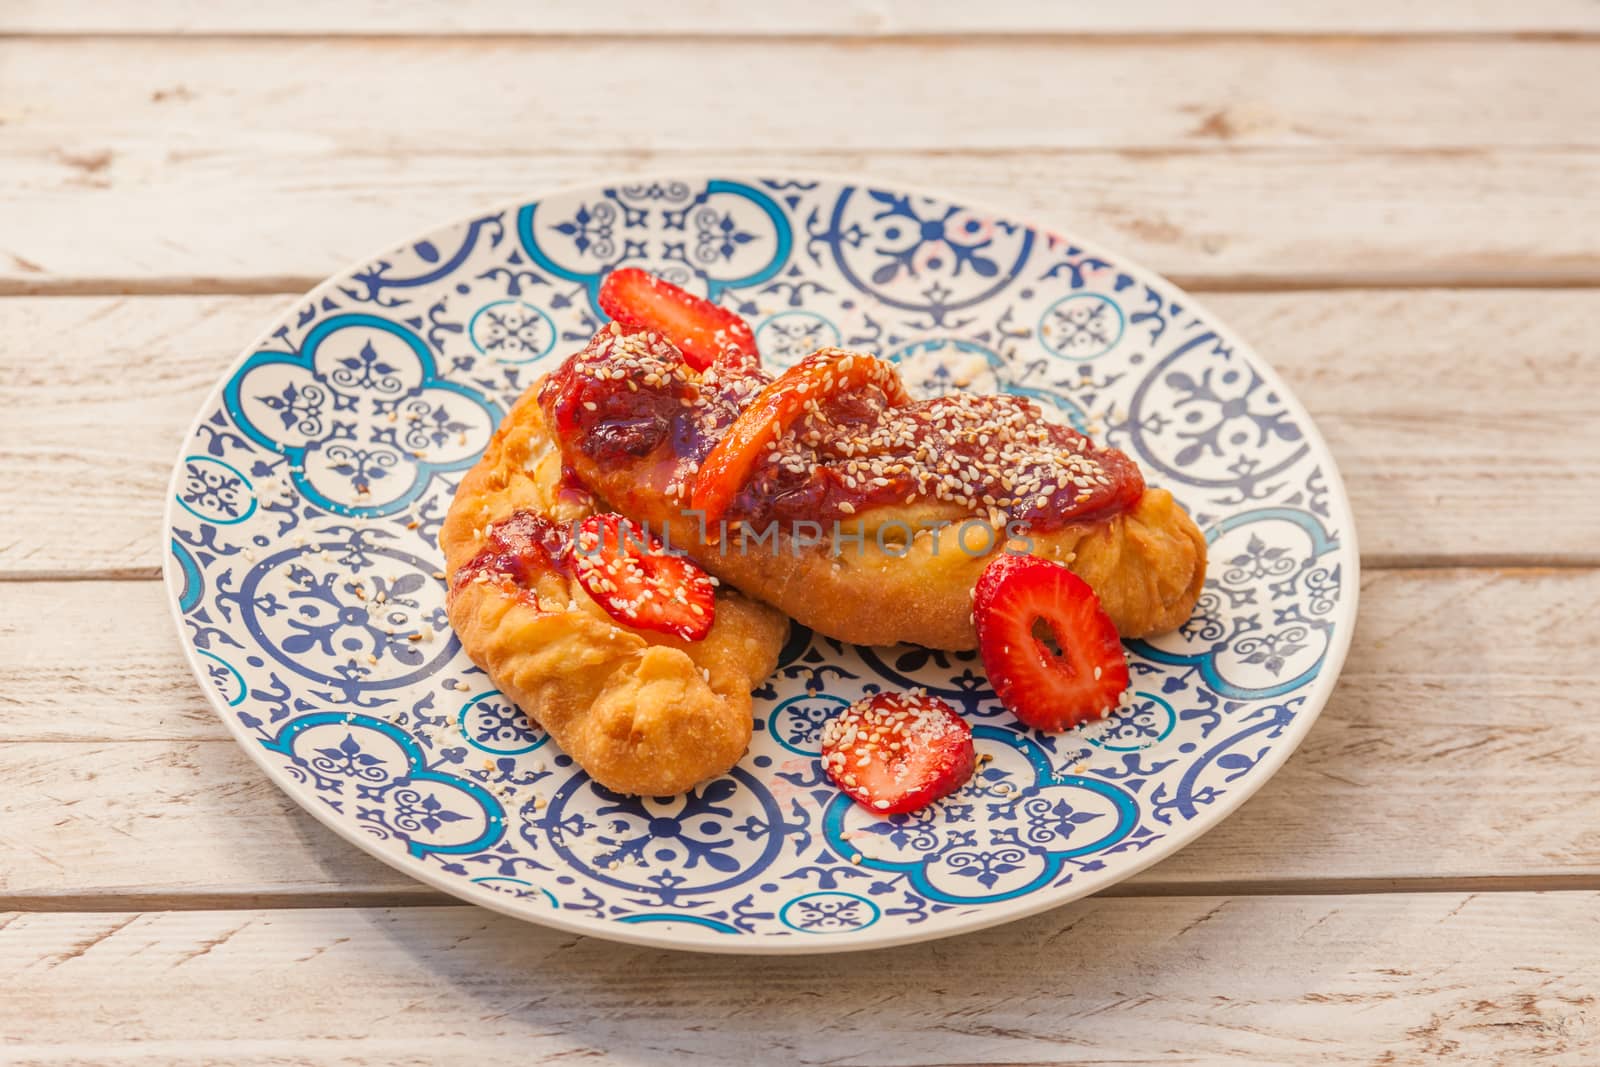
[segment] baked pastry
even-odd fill
[[[614,321],[520,399],[459,487],[443,528],[451,621],[471,658],[601,784],[619,792],[670,795],[731,768],[752,736],[750,691],[773,669],[788,628],[784,616],[723,586],[708,571],[830,637],[861,644],[915,643],[950,650],[980,646],[973,599],[987,632],[982,655],[1005,705],[1053,730],[1108,710],[1128,681],[1118,638],[1170,631],[1189,616],[1205,579],[1205,540],[1168,492],[1148,488],[1131,459],[1045,418],[1033,401],[1012,396],[949,396],[914,402],[891,365],[866,354],[824,348],[775,379],[761,369],[752,332],[735,314],[638,270],[608,275],[598,299]],[[1031,637],[1042,625],[1063,643],[1059,656]]]
[[[829,637],[860,644],[914,643],[947,650],[976,648],[971,593],[987,562],[1004,550],[1062,561],[1089,584],[1123,637],[1140,637],[1174,629],[1190,615],[1205,579],[1205,540],[1194,523],[1166,490],[1147,488],[1134,461],[1066,427],[1046,421],[1035,403],[1022,397],[954,395],[913,402],[891,365],[867,355],[832,348],[818,352],[774,379],[737,348],[708,363],[701,351],[691,361],[659,333],[611,323],[545,380],[538,397],[566,462],[580,483],[719,577]]]
[[[547,430],[534,390],[529,391],[500,425],[480,462],[463,477],[441,531],[451,623],[471,659],[601,785],[619,793],[670,796],[729,769],[746,750],[752,731],[751,691],[773,670],[790,624],[783,615],[728,588],[714,589],[702,574],[704,602],[689,629],[640,609],[643,594],[619,608],[597,566],[617,563],[615,543],[583,555],[573,541],[596,524],[617,531],[616,517],[596,517],[595,498],[563,477],[562,459]],[[694,568],[689,562],[650,557],[621,560],[627,566]]]

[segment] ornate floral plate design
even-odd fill
[[[331,828],[393,866],[454,895],[539,923],[617,940],[713,951],[784,953],[856,949],[949,935],[1028,914],[1101,889],[1176,851],[1233,810],[1285,761],[1324,704],[1344,656],[1355,613],[1358,565],[1351,514],[1335,466],[1305,412],[1264,362],[1180,290],[1110,254],[1008,217],[901,188],[823,180],[687,177],[578,188],[447,227],[332,279],[295,304],[236,364],[204,405],[177,461],[168,507],[167,583],[193,668],[229,729],[276,783]],[[899,362],[913,391],[1004,390],[1033,396],[1047,412],[1128,451],[1191,510],[1211,543],[1210,577],[1194,618],[1178,633],[1130,645],[1136,704],[1113,719],[1058,737],[1027,731],[997,704],[974,654],[844,646],[796,628],[777,671],[758,693],[753,747],[734,771],[681,798],[629,799],[598,788],[491,686],[460,650],[446,621],[436,537],[454,488],[515,396],[597,329],[599,280],[618,264],[642,265],[735,309],[753,323],[769,363],[782,368],[824,343],[864,348]],[[816,761],[820,724],[862,693],[920,684],[963,710],[990,761],[959,795],[914,816],[874,817],[828,784]]]

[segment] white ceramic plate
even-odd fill
[[[1279,767],[1312,725],[1339,673],[1355,615],[1359,571],[1352,519],[1336,466],[1304,411],[1262,359],[1170,283],[1092,246],[980,208],[898,187],[820,179],[691,176],[579,187],[441,229],[322,284],[249,346],[203,406],[182,448],[168,504],[167,582],[192,667],[232,733],[275,782],[334,831],[392,865],[451,894],[532,921],[616,940],[710,951],[776,953],[861,949],[939,937],[1027,915],[1099,890],[1171,854],[1223,819]],[[601,790],[500,695],[459,649],[446,620],[436,536],[455,486],[515,396],[584,342],[603,320],[594,300],[601,277],[617,264],[641,265],[737,310],[753,324],[768,365],[785,366],[824,343],[865,349],[898,362],[913,392],[1012,391],[1135,456],[1151,483],[1172,489],[1211,541],[1210,577],[1194,618],[1178,633],[1129,645],[1137,707],[1082,731],[1053,736],[1025,730],[995,701],[975,654],[844,646],[796,628],[777,671],[757,695],[755,741],[735,771],[682,798],[628,799]],[[877,818],[854,806],[827,782],[816,760],[820,723],[863,692],[922,685],[963,711],[991,762],[954,798],[916,815]]]

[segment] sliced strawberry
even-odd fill
[[[1116,629],[1090,586],[1063,565],[1035,557],[1003,554],[987,566],[974,591],[974,614],[982,661],[999,699],[1019,720],[1037,729],[1059,731],[1108,714],[1130,682],[1127,663]],[[1042,621],[1060,649],[1059,656],[1035,635],[1035,626]]]
[[[687,641],[700,641],[710,632],[714,619],[715,581],[688,558],[667,554],[657,539],[625,517],[609,513],[589,516],[578,527],[572,558],[572,572],[583,588],[613,619],[635,628],[671,634]]]
[[[876,815],[912,812],[956,791],[970,778],[976,762],[970,726],[944,701],[918,693],[908,694],[885,692],[858,700],[828,722],[822,733],[822,763],[827,774],[847,795]]]
[[[689,365],[701,371],[717,362],[758,363],[759,354],[752,330],[738,314],[710,302],[645,271],[635,268],[623,268],[607,274],[597,297],[603,311],[624,326],[657,331],[681,351]]]
[[[692,506],[704,512],[706,525],[716,524],[756,466],[764,450],[775,441],[814,404],[840,392],[878,385],[893,406],[910,402],[894,366],[871,356],[836,348],[825,348],[801,360],[768,385],[728,428],[700,466],[692,490]]]

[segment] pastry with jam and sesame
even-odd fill
[[[1059,731],[1108,713],[1126,690],[1128,677],[1118,638],[1169,632],[1190,616],[1205,577],[1205,539],[1167,491],[1147,487],[1130,458],[1046,419],[1028,398],[957,394],[916,401],[906,393],[895,367],[868,354],[824,348],[776,377],[763,369],[750,327],[731,312],[638,270],[609,275],[598,300],[614,321],[524,394],[459,487],[442,531],[451,621],[471,659],[600,784],[622,793],[669,796],[726,771],[742,756],[752,734],[752,691],[774,669],[791,617],[832,638],[862,644],[914,643],[943,649],[979,649],[1000,700],[1030,726]],[[961,788],[974,767],[971,736],[954,710],[921,695],[877,694],[832,728],[825,771],[877,814],[913,810]]]
[[[617,793],[673,795],[729,770],[746,751],[752,732],[751,691],[773,671],[790,623],[780,613],[723,586],[688,559],[666,553],[654,538],[624,517],[601,510],[592,496],[568,479],[532,392],[510,411],[479,462],[462,480],[441,531],[450,620],[467,654],[596,781]]]
[[[648,288],[632,282],[603,305],[616,317],[539,386],[540,403],[567,464],[583,486],[697,561],[705,570],[827,636],[858,644],[913,643],[946,650],[977,647],[971,595],[988,561],[1010,549],[1063,563],[1091,587],[1122,637],[1141,637],[1171,631],[1189,617],[1205,579],[1205,540],[1167,490],[1148,487],[1132,459],[1044,416],[1032,400],[1019,396],[953,394],[917,401],[908,396],[893,365],[866,354],[827,347],[775,377],[761,368],[748,329],[683,332],[681,307],[688,301],[715,307],[658,281]]]

